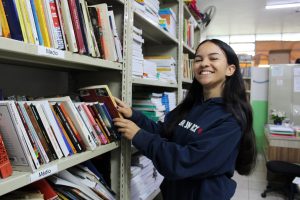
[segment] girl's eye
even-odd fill
[[[217,60],[219,58],[213,57],[209,59],[213,60]]]
[[[201,59],[195,59],[194,62],[201,62],[203,60]]]

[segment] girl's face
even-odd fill
[[[211,42],[206,42],[200,46],[197,51],[195,57],[193,71],[194,69],[195,78],[203,87],[204,90],[219,90],[220,95],[223,87],[223,83],[226,81],[226,76],[230,76],[234,73],[235,69],[235,65],[228,65],[226,56],[222,49],[221,50],[218,46]]]

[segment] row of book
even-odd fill
[[[0,129],[4,143],[7,149],[7,153],[14,170],[34,172],[43,165],[55,160],[88,150],[94,150],[97,146],[104,145],[119,139],[119,135],[115,126],[114,128],[112,119],[116,117],[116,111],[115,106],[111,106],[112,102],[111,98],[105,93],[97,93],[97,96],[92,96],[97,89],[90,89],[87,88],[80,90],[83,91],[82,99],[90,102],[72,102],[71,98],[67,96],[33,101],[14,101],[12,100],[0,101]],[[106,91],[107,86],[103,86],[104,90]],[[109,98],[111,103],[107,102]]]
[[[192,80],[194,76],[193,67],[194,60],[193,59],[189,59],[189,54],[183,54],[183,78],[187,79]]]
[[[117,30],[113,10],[108,10],[107,3],[92,5],[88,4],[89,0],[0,0],[0,18],[1,34],[3,37],[10,38],[28,43],[62,50],[66,50],[104,59],[112,61],[122,61],[122,47]]]
[[[104,179],[103,176],[91,161],[88,161],[81,164],[60,172],[56,174],[45,179],[42,179],[32,183],[20,189],[19,189],[0,197],[1,200],[22,199],[32,199],[36,200],[39,199],[43,200],[68,199],[99,199],[112,200],[116,199],[115,192],[112,190]]]
[[[241,67],[240,70],[241,68],[241,73],[244,78],[251,78],[251,67]]]
[[[177,28],[177,17],[174,11],[170,8],[164,8],[159,10],[159,17],[160,15],[159,25],[167,31],[173,36],[176,38],[177,36],[176,32]]]
[[[194,43],[195,37],[195,29],[197,25],[197,23],[192,16],[188,19],[184,19],[183,30],[183,40],[189,47],[194,48],[195,48],[195,41]]]

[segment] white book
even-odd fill
[[[39,101],[39,103],[40,103],[50,125],[56,138],[59,145],[61,149],[61,150],[65,157],[67,157],[69,154],[70,153],[64,140],[62,134],[63,136],[63,133],[59,127],[57,123],[49,103],[48,101]]]
[[[124,61],[123,60],[122,50],[122,46],[118,34],[115,21],[114,13],[111,9],[110,11],[108,11],[110,22],[111,28],[113,33],[115,45],[116,50],[119,63],[120,62]]]
[[[142,35],[142,31],[143,33],[142,29],[136,28],[138,27],[133,26],[133,31],[139,35]]]
[[[66,97],[51,98],[47,100],[50,102],[58,102],[62,103],[65,107],[75,127],[78,131],[85,145],[88,150],[93,150],[95,149],[97,145],[94,142],[87,128],[81,118],[74,104],[69,96],[64,96]]]
[[[70,173],[65,170],[61,172],[59,172],[59,176],[51,176],[47,178],[50,181],[54,184],[56,185],[60,185],[67,186],[75,188],[79,190],[89,197],[90,199],[87,199],[89,200],[91,199],[96,200],[101,200],[101,198],[94,192],[89,188],[83,184],[79,182],[79,180]],[[67,173],[65,176],[65,172]],[[63,178],[60,177],[63,176]],[[72,181],[69,180],[71,179]]]
[[[78,186],[82,192],[83,192],[93,199],[101,199],[100,197],[89,188],[79,181],[81,180],[66,170],[63,170],[57,174],[58,177],[74,184]]]
[[[68,50],[68,46],[67,44],[66,37],[63,24],[62,11],[61,7],[61,3],[60,1],[62,0],[55,0],[56,8],[59,21],[61,32],[63,40],[64,45],[64,49],[67,50]]]
[[[107,59],[111,61],[117,61],[117,55],[115,47],[114,49],[114,44],[113,33],[111,28],[110,25],[108,12],[108,8],[106,3],[101,3],[103,4],[99,4],[91,6],[89,7],[95,7],[97,10],[97,12],[100,12],[100,17],[101,15],[100,22],[104,40],[106,45],[105,46],[107,49],[108,53],[108,57]]]
[[[43,0],[43,8],[46,20],[47,28],[48,28],[48,32],[51,43],[51,47],[54,48],[58,49],[58,43],[55,36],[54,26],[52,18],[50,5],[49,2],[51,0]]]
[[[24,106],[24,102],[18,102],[19,105],[22,111],[23,115],[25,118],[27,124],[31,133],[36,144],[42,160],[43,160],[44,163],[49,163],[50,160],[49,159],[45,151],[43,146],[42,145],[40,140],[33,126],[26,110]]]
[[[23,125],[14,103],[14,101],[0,101],[0,129],[4,143],[6,146],[8,155],[11,163],[15,171],[16,170],[24,171],[28,171],[35,172],[37,164],[36,162],[37,158],[33,163],[33,158],[35,157],[34,152],[32,146],[27,144],[30,143],[29,138],[25,138],[25,131],[24,126],[22,131],[22,127]],[[31,146],[31,149],[27,147]],[[35,166],[34,162],[36,163]]]
[[[68,50],[72,52],[78,52],[78,47],[76,41],[74,30],[71,17],[70,11],[68,3],[68,0],[60,0],[61,5],[60,5],[62,13],[63,25],[66,35],[68,47]]]
[[[43,110],[41,104],[40,106],[39,102],[32,102],[36,107],[38,113],[40,117],[44,127],[52,145],[56,155],[57,155],[58,159],[59,159],[63,157],[63,155],[61,151],[57,141],[51,128],[48,121],[46,116]]]
[[[30,22],[31,26],[32,33],[35,41],[35,44],[39,45],[39,41],[36,27],[33,14],[32,11],[31,2],[28,0],[22,0],[25,1],[26,5],[26,9],[27,9]]]
[[[78,103],[74,103],[76,108],[78,111],[82,119],[90,133],[94,141],[97,146],[101,145],[101,142],[97,135],[97,134],[93,128],[86,114],[82,105],[83,104],[85,103],[82,102],[76,102]]]
[[[87,10],[85,6],[86,6],[85,1],[86,0],[79,0],[79,1],[83,15],[84,21],[84,23],[83,23],[85,27],[84,31],[85,31],[86,38],[88,47],[88,51],[91,55],[92,57],[96,57],[96,54],[94,46],[93,47],[92,35],[90,34],[91,32],[88,20]],[[80,9],[79,7],[78,9]]]

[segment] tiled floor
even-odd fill
[[[264,190],[265,189],[267,184],[266,177],[266,170],[265,159],[260,155],[259,154],[257,165],[252,175],[248,176],[241,176],[236,172],[235,171],[234,179],[237,183],[237,187],[236,192],[232,200],[283,200],[286,198],[285,197],[279,194],[274,192],[270,193],[268,193],[266,198],[261,198],[261,194]],[[295,200],[300,200],[299,196]]]

